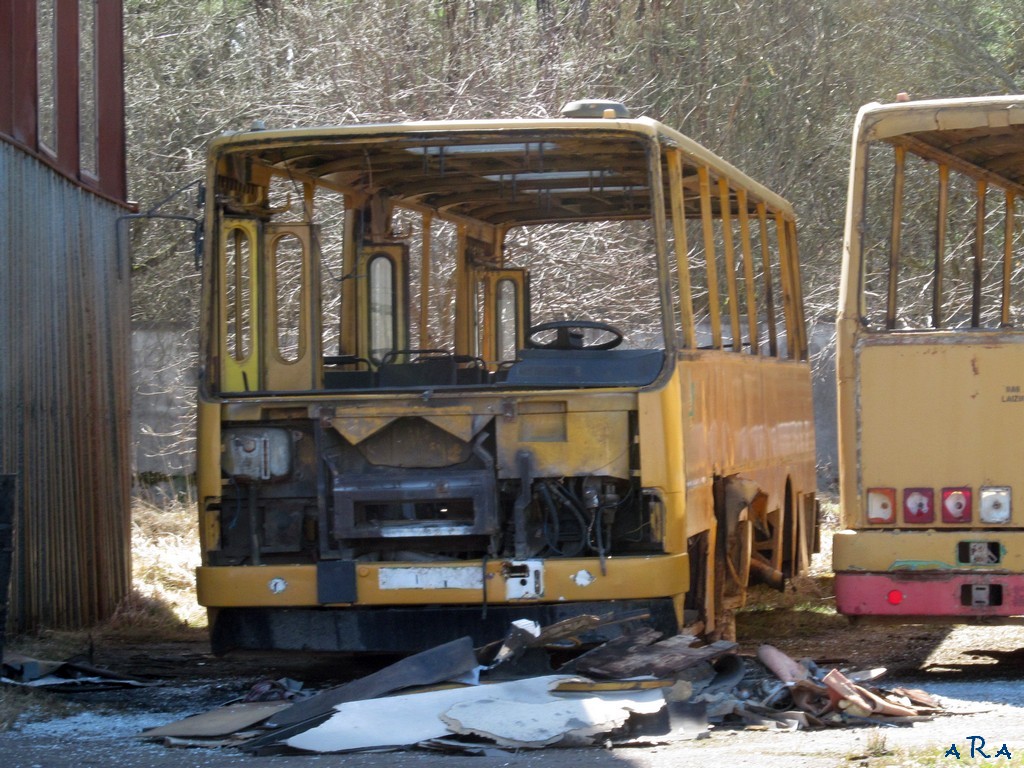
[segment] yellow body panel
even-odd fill
[[[997,333],[958,334],[952,333],[904,338],[900,343],[862,343],[857,358],[857,431],[860,468],[857,497],[851,497],[844,502],[847,525],[866,525],[864,492],[871,487],[905,488],[920,487],[934,488],[963,486],[975,489],[987,485],[1024,488],[1024,464],[1020,460],[1018,445],[1024,426],[1024,347],[1010,335]],[[937,514],[935,526],[946,526]],[[1015,515],[1017,525],[1024,519]]]
[[[1019,572],[1024,570],[1024,531],[1005,531],[933,530],[868,530],[839,532],[833,539],[833,566],[836,571],[884,572],[899,570],[938,570],[1003,571]],[[993,565],[977,565],[963,562],[958,559],[958,545],[964,542],[976,543],[995,542],[1001,551],[1000,563]]]
[[[687,555],[678,554],[669,556],[607,558],[603,575],[597,558],[549,559],[543,561],[543,594],[540,598],[508,599],[504,560],[488,561],[486,565],[487,602],[495,604],[521,602],[526,603],[673,597],[685,593],[689,585]],[[317,571],[314,565],[269,565],[246,567],[201,567],[196,571],[199,604],[220,607],[246,606],[317,606]],[[459,571],[468,581],[480,577],[481,562],[450,562],[439,565],[416,563],[361,563],[356,566],[358,605],[384,605],[471,604],[481,602],[482,592],[476,588],[382,588],[382,574],[404,570],[412,572]],[[452,582],[464,583],[458,574],[453,574]],[[434,584],[428,573],[423,581]]]
[[[815,462],[812,407],[806,395],[810,387],[809,368],[773,358],[744,355],[726,356],[699,352],[686,355],[680,366],[680,385],[683,402],[683,429],[686,459],[685,466],[688,493],[709,498],[713,477],[737,474],[756,482],[768,498],[768,510],[784,508],[787,476],[795,492],[808,492],[815,488]],[[695,504],[690,502],[698,513],[686,523],[689,534],[712,526],[708,515],[714,510],[710,504]]]
[[[940,339],[933,342],[864,346],[860,353],[860,377],[862,482],[864,487],[887,485],[1019,485],[1024,478],[1024,467],[1017,449],[1024,430],[1024,345],[1005,343],[945,343]]]
[[[527,449],[533,455],[535,471],[540,475],[560,474],[569,475],[590,473],[600,466],[600,474],[622,477],[629,477],[628,436],[628,411],[634,397],[628,396],[629,406],[622,396],[615,398],[622,410],[599,411],[601,397],[591,394],[555,398],[546,396],[520,404],[514,417],[499,419],[496,426],[498,447],[497,458],[499,477],[515,477],[516,457],[518,450]]]

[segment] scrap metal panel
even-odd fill
[[[130,587],[129,332],[129,276],[116,248],[116,223],[122,209],[70,183],[47,166],[10,145],[0,142],[0,313],[0,473],[17,475],[15,548],[10,605],[10,627],[17,632],[41,627],[81,627],[110,616]]]

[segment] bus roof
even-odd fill
[[[1024,183],[1024,95],[999,96],[899,102],[888,104],[871,103],[862,107],[859,113],[855,135],[859,142],[882,140],[905,147],[916,154],[956,168],[975,177],[988,179],[1008,187],[1018,187]]]
[[[682,151],[688,216],[700,216],[697,165],[708,168],[711,178],[728,178],[732,192],[731,205],[736,212],[735,190],[745,190],[751,213],[759,202],[792,218],[791,204],[693,140],[655,120],[643,117],[632,119],[596,118],[580,119],[433,121],[386,124],[361,124],[319,128],[253,131],[224,135],[211,142],[210,155],[236,178],[245,171],[231,157],[254,160],[292,178],[313,179],[342,191],[371,195],[383,194],[397,204],[454,219],[468,219],[503,227],[542,222],[643,218],[651,215],[648,184],[649,150],[652,142]],[[716,212],[721,203],[716,191],[712,196]]]

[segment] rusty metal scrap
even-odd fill
[[[761,645],[755,659],[746,659],[747,672],[733,690],[699,693],[693,700],[708,703],[710,713],[720,724],[730,722],[759,726],[770,722],[781,728],[831,727],[868,722],[905,723],[927,718],[943,710],[938,699],[922,691],[903,689],[888,690],[869,684],[885,671],[878,669],[845,672],[837,669],[822,670],[810,659],[797,661],[770,645]]]

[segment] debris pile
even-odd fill
[[[943,711],[938,700],[924,691],[896,688],[887,691],[874,683],[886,670],[827,669],[808,659],[796,661],[774,647],[762,644],[755,656],[739,655],[736,643],[721,641],[702,645],[695,636],[683,634],[663,639],[650,628],[626,629],[616,638],[584,651],[579,639],[596,626],[621,622],[623,618],[582,616],[543,628],[529,621],[514,622],[504,639],[476,649],[468,636],[418,653],[368,675],[312,694],[294,680],[260,680],[247,694],[218,708],[142,732],[139,737],[173,746],[233,746],[252,754],[326,753],[417,748],[471,754],[565,746],[658,744],[705,737],[715,728],[805,729],[879,723],[902,724],[929,718]]]
[[[795,660],[767,643],[759,648],[755,659],[732,656],[706,688],[695,695],[692,701],[706,703],[709,721],[725,724],[792,729],[803,729],[865,724],[907,724],[930,718],[943,711],[939,700],[924,691],[899,687],[887,690],[872,684],[886,672],[884,668],[852,671],[833,668],[826,670],[810,659]]]
[[[120,674],[98,667],[77,659],[62,661],[41,660],[8,651],[3,654],[0,670],[0,684],[45,689],[57,692],[79,692],[148,687],[155,683]]]

